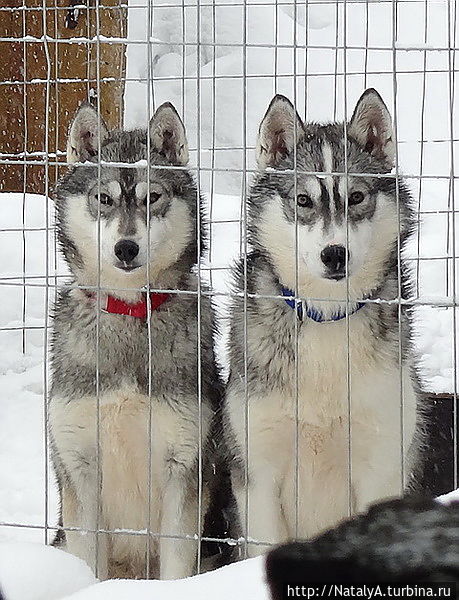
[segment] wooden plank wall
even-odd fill
[[[127,11],[121,4],[122,0],[100,0],[98,19],[94,0],[81,0],[78,18],[69,26],[68,15],[72,0],[2,0],[0,7],[0,151],[0,191],[24,191],[43,194],[45,187],[45,165],[24,165],[23,153],[27,152],[29,161],[45,160],[46,136],[45,123],[47,90],[49,95],[48,155],[50,162],[56,162],[56,153],[65,151],[68,123],[80,103],[90,98],[96,102],[97,86],[97,65],[99,65],[101,114],[109,126],[116,127],[122,125],[125,66],[125,44],[101,41],[98,48],[96,43],[69,41],[73,38],[95,38],[98,25],[100,35],[106,37],[125,38],[127,31]],[[49,184],[54,184],[60,170],[55,165],[49,168]],[[22,38],[29,35],[40,41],[11,41],[11,38]],[[45,32],[48,42],[42,41]],[[14,164],[3,164],[11,160]],[[46,17],[43,9],[46,4]],[[47,87],[48,73],[50,81]],[[30,153],[39,153],[31,157]]]

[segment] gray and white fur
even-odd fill
[[[402,304],[400,331],[398,296],[408,297],[411,280],[404,263],[398,266],[398,257],[413,229],[411,199],[406,185],[390,174],[395,162],[395,146],[390,114],[376,90],[367,90],[360,99],[345,132],[344,123],[327,124],[303,123],[287,97],[275,96],[260,126],[257,147],[259,169],[248,198],[248,241],[251,252],[235,268],[237,298],[233,301],[229,344],[230,370],[224,413],[228,445],[232,450],[232,483],[239,510],[241,529],[254,542],[247,545],[251,556],[266,551],[266,545],[294,538],[308,538],[354,513],[363,511],[372,501],[399,495],[411,481],[421,437],[416,378],[412,366],[410,316]],[[320,316],[318,320],[299,314],[282,296],[283,287],[301,300],[304,310]],[[370,302],[379,299],[391,302]]]
[[[167,103],[157,109],[147,131],[109,131],[89,103],[81,106],[69,130],[67,160],[74,164],[56,186],[57,222],[60,246],[74,278],[69,288],[60,291],[55,305],[52,344],[52,384],[49,407],[49,427],[53,461],[61,493],[62,522],[68,551],[84,559],[102,577],[146,577],[148,561],[151,576],[169,579],[190,576],[196,567],[198,543],[210,499],[211,459],[213,420],[221,401],[221,386],[213,350],[213,317],[208,295],[201,296],[200,325],[201,377],[198,381],[198,279],[192,270],[202,249],[197,247],[200,200],[193,178],[186,169],[163,169],[152,166],[148,175],[147,134],[150,140],[149,165],[186,167],[189,154],[184,127],[173,106]],[[124,315],[108,314],[99,309],[95,289],[101,285],[100,298],[108,294],[129,303],[138,303],[149,280],[151,289],[180,289],[151,314],[150,336],[147,320]],[[149,557],[146,534],[93,533],[96,529],[151,531]],[[201,438],[203,477],[202,495],[198,489],[200,433]],[[132,167],[110,166],[105,163],[131,163]]]

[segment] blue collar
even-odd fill
[[[319,323],[326,322],[338,321],[346,317],[346,311],[340,311],[331,315],[330,319],[326,319],[321,311],[307,305],[305,301],[299,300],[295,298],[295,293],[291,290],[282,286],[281,290],[283,296],[292,298],[285,298],[285,302],[293,309],[296,309],[298,317],[302,322],[305,316]],[[358,302],[356,307],[351,311],[347,312],[350,316],[365,306],[364,302]]]

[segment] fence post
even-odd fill
[[[25,191],[42,194],[45,188],[43,164],[25,164],[22,153],[26,152],[27,161],[42,163],[45,159],[43,152],[47,134],[50,162],[65,159],[58,153],[65,151],[65,141],[69,120],[79,104],[89,98],[95,101],[97,90],[97,48],[96,39],[98,22],[102,38],[100,42],[100,99],[102,116],[110,127],[122,125],[125,69],[125,44],[121,41],[110,43],[106,38],[125,38],[127,31],[127,9],[121,6],[120,0],[99,0],[99,18],[96,14],[97,7],[95,0],[46,0],[46,16],[43,17],[43,0],[8,0],[3,6],[18,10],[1,12],[0,27],[0,84],[0,153],[9,154],[13,164],[0,164],[0,191]],[[44,123],[47,85],[49,85],[49,132],[45,131]],[[52,185],[58,176],[59,168],[51,167],[49,171]],[[18,42],[2,41],[1,38],[18,38]],[[46,33],[48,58],[43,37]],[[50,82],[46,81],[50,66]],[[72,9],[75,4],[84,8]],[[31,36],[24,42],[24,36]],[[84,38],[81,42],[75,38]]]

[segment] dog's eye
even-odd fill
[[[311,199],[308,195],[304,194],[301,194],[297,196],[297,202],[298,206],[307,208],[311,208],[313,207],[313,203]]]
[[[354,191],[356,192],[353,192],[349,195],[348,200],[349,205],[355,205],[359,204],[363,201],[365,196],[364,196],[363,192],[359,191]]]
[[[112,198],[107,194],[105,193],[95,194],[96,199],[98,199],[99,203],[103,205],[110,206],[114,203],[113,202]]]
[[[150,192],[149,199],[149,204],[152,204],[159,200],[159,199],[161,196],[161,194],[156,192]],[[146,200],[145,201],[146,203]]]

